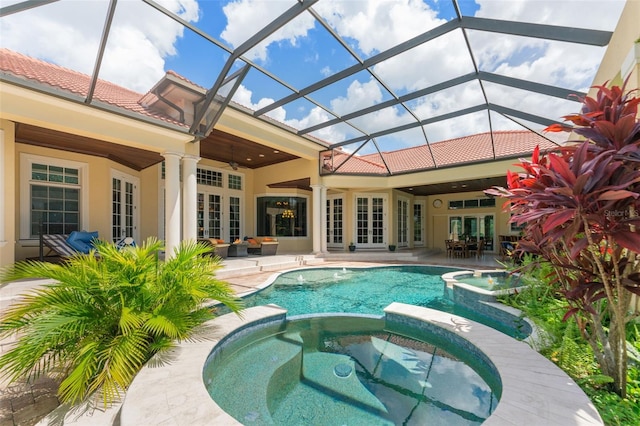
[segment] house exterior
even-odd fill
[[[390,152],[383,163],[377,155],[352,157],[321,142],[297,136],[279,123],[255,119],[238,108],[225,108],[210,136],[197,140],[186,130],[193,121],[188,110],[172,103],[204,90],[171,71],[148,93],[139,93],[99,80],[94,93],[88,93],[92,77],[0,48],[0,267],[39,254],[39,233],[67,234],[73,230],[98,231],[101,238],[115,241],[129,235],[139,242],[154,235],[165,241],[168,254],[184,239],[213,238],[231,241],[249,236],[277,236],[281,253],[322,253],[330,250],[345,251],[351,241],[362,249],[384,249],[392,243],[401,248],[445,249],[445,241],[453,231],[495,241],[502,235],[517,235],[519,230],[508,223],[509,215],[502,211],[502,202],[486,196],[480,189],[501,183],[518,156],[527,156],[537,144],[548,150],[557,144],[529,131],[495,132],[492,152],[487,133],[431,144],[429,156],[420,152],[425,146]],[[630,1],[626,6],[595,81],[619,84],[629,77],[628,88],[640,87],[639,59],[640,55],[640,2]],[[224,162],[213,159],[215,151],[249,143],[255,159],[241,158],[243,164],[253,161],[264,165],[239,167],[240,159]],[[426,185],[439,189],[433,193],[415,194],[412,189]],[[438,159],[439,168],[429,167],[428,158]],[[99,107],[82,102],[89,96],[97,101]],[[477,158],[469,158],[471,145]]]

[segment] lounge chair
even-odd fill
[[[46,235],[41,235],[40,242],[39,261],[51,260],[58,261],[76,255],[77,251],[66,242],[68,235],[62,234],[50,234]],[[48,252],[44,254],[44,247],[47,246]]]
[[[278,241],[268,237],[266,237],[260,240],[253,238],[247,238],[246,241],[248,244],[247,250],[249,254],[261,255],[264,256],[271,255],[275,255],[279,244]]]
[[[88,253],[91,248],[90,241],[98,236],[97,232],[81,232],[75,232],[69,235],[63,234],[44,234],[40,236],[40,242],[39,261],[50,260],[56,261],[63,260],[81,253]],[[44,246],[48,247],[48,252],[44,254]]]

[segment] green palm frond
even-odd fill
[[[145,320],[145,316],[135,311],[131,308],[124,306],[123,305],[118,325],[123,333],[126,334],[131,332],[135,329],[140,328],[144,324]]]
[[[163,247],[157,239],[151,237],[139,246],[119,251],[113,243],[101,242],[96,243],[96,254],[76,256],[64,264],[51,264],[31,261],[19,262],[0,272],[0,281],[30,278],[46,278],[54,281],[24,296],[2,313],[0,324],[0,337],[16,333],[21,336],[16,345],[0,357],[0,376],[15,380],[22,377],[34,377],[54,371],[67,372],[58,392],[63,402],[78,403],[93,395],[99,397],[106,406],[121,396],[140,369],[154,354],[164,352],[175,346],[175,341],[189,338],[194,330],[213,317],[212,312],[203,305],[213,299],[226,304],[235,313],[243,307],[229,285],[215,278],[215,272],[220,266],[220,259],[204,255],[210,250],[206,246],[192,242],[180,244],[173,257],[164,262],[157,258]]]

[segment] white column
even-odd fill
[[[185,155],[182,160],[182,180],[183,184],[182,197],[182,220],[183,226],[182,235],[184,240],[190,240],[195,241],[197,237],[197,164],[200,158],[192,155]]]
[[[165,152],[163,155],[165,159],[165,258],[170,258],[174,256],[174,250],[179,246],[180,240],[180,226],[181,222],[180,209],[180,160],[183,154],[172,152]]]
[[[322,239],[322,210],[323,212],[325,207],[322,205],[321,198],[321,193],[322,185],[311,185],[312,189],[312,200],[313,204],[312,213],[312,219],[313,227],[312,225],[313,243],[313,254],[320,254],[322,251],[321,241]]]
[[[8,170],[5,166],[5,133],[3,129],[0,129],[0,199],[5,200],[7,199],[5,193],[5,171]],[[0,208],[0,247],[1,247],[7,244],[6,237],[5,226],[6,228],[5,219],[5,210],[7,203],[3,202],[3,204]],[[3,266],[1,261],[0,266]]]
[[[321,209],[321,251],[326,254],[327,251],[327,210],[326,206],[327,198],[327,189],[324,185],[321,188],[321,195],[320,199]]]

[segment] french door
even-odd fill
[[[414,246],[424,246],[425,242],[425,233],[424,220],[425,206],[424,202],[417,202],[413,204],[413,242]]]
[[[340,248],[344,247],[343,226],[344,202],[344,198],[341,196],[337,196],[333,197],[328,197],[326,201],[326,210],[327,248]]]
[[[197,229],[197,238],[209,238],[224,239],[223,231],[222,212],[222,198],[220,195],[211,193],[199,192],[198,194]]]
[[[241,201],[241,197],[230,196],[229,198],[228,213],[229,211],[228,230],[228,237],[229,241],[234,241],[238,239],[242,239],[241,235],[242,233]]]
[[[408,212],[409,200],[400,197],[397,201],[397,243],[398,247],[407,247],[408,243],[409,227]]]
[[[198,192],[197,221],[197,234],[198,238],[211,238],[222,239],[226,241],[234,241],[241,238],[241,201],[240,197],[229,196],[225,199],[222,195],[211,192]]]
[[[490,251],[494,250],[495,221],[493,215],[467,215],[463,216],[451,216],[449,219],[449,231],[450,235],[455,235],[461,238],[469,238],[477,240],[481,238],[485,240],[485,250]]]
[[[357,195],[355,198],[355,243],[358,247],[365,248],[384,248],[387,244],[387,199],[386,195],[373,195]]]
[[[111,240],[115,242],[127,237],[131,237],[135,240],[139,238],[138,221],[138,212],[137,208],[139,197],[139,182],[138,178],[132,176],[118,171],[112,171],[112,208],[111,231]]]

